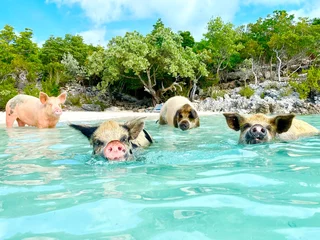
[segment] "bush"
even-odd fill
[[[23,90],[25,94],[36,97],[38,98],[39,96],[40,91],[36,86],[35,84],[29,83],[31,84],[27,84],[24,89],[25,90]]]
[[[250,86],[244,86],[246,87],[242,87],[239,92],[240,95],[244,97],[249,98],[254,94],[254,90],[249,87]]]
[[[287,87],[283,88],[280,92],[280,97],[285,97],[290,96],[293,92],[293,91],[292,87]]]
[[[307,73],[307,78],[305,81],[301,82],[296,82],[291,80],[289,83],[293,88],[296,92],[298,92],[301,99],[307,99],[310,95],[311,92],[320,92],[320,69],[318,69],[313,67],[306,71]]]
[[[14,81],[12,78],[8,78],[8,79],[0,81],[0,110],[5,110],[6,103],[13,97],[19,93],[15,87]]]
[[[207,93],[211,98],[216,99],[219,97],[224,97],[224,96],[227,92],[225,90],[221,90],[215,87],[210,87],[207,89]]]
[[[81,98],[79,94],[75,95],[71,95],[71,94],[67,97],[67,101],[71,103],[71,105],[76,106],[81,106]]]

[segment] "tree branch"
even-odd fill
[[[164,93],[170,90],[171,92],[172,90],[172,92],[177,90],[177,87],[181,88],[180,89],[181,92],[182,90],[182,86],[180,86],[185,84],[183,83],[179,83],[175,81],[175,82],[172,83],[169,87],[165,88],[164,89],[163,82],[162,83],[162,87],[161,92]]]
[[[138,76],[140,80],[143,84],[146,89],[147,85],[145,81],[144,81],[140,75],[138,75]]]
[[[120,76],[125,78],[134,79],[136,80],[140,78],[128,76],[121,74],[120,75]]]

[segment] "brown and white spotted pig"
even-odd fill
[[[21,94],[18,95],[9,100],[6,105],[6,126],[10,129],[13,125],[16,119],[20,128],[26,125],[33,126],[40,128],[54,128],[58,122],[61,114],[62,114],[61,104],[63,104],[66,100],[67,93],[65,92],[61,94],[57,97],[49,97],[46,93],[40,92],[39,98],[27,95]]]
[[[93,154],[103,156],[106,160],[113,161],[122,161],[131,160],[133,157],[133,149],[140,147],[146,147],[153,143],[152,137],[150,135],[144,128],[144,121],[140,118],[134,119],[123,124],[121,124],[115,121],[111,120],[104,122],[99,126],[89,126],[70,124],[71,127],[81,132],[88,138],[90,142],[93,147]]]
[[[176,128],[179,128],[184,131],[193,128],[199,127],[200,125],[200,120],[197,112],[192,105],[192,104],[186,97],[180,96],[176,96],[168,99],[165,103],[161,109],[159,119],[159,125],[163,125],[167,124]]]
[[[240,134],[239,143],[244,144],[255,144],[259,143],[268,142],[274,139],[278,139],[286,141],[290,140],[294,140],[300,137],[309,136],[319,134],[319,130],[307,123],[301,120],[295,119],[295,115],[291,114],[285,115],[280,115],[273,117],[268,117],[263,114],[257,114],[246,116],[241,115],[237,113],[224,113],[228,126],[232,129],[236,131],[240,130]]]

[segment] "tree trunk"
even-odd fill
[[[190,101],[194,101],[194,98],[197,87],[197,84],[195,80],[193,83],[193,85],[190,95]]]
[[[276,57],[278,61],[278,66],[277,70],[278,80],[279,82],[281,79],[281,75],[280,77],[281,69],[282,61],[279,55],[279,52],[276,50],[274,50],[276,54]]]
[[[272,62],[272,57],[271,55],[270,62],[270,76],[273,81],[273,75]]]
[[[255,60],[251,59],[252,67],[251,69],[255,79],[255,85],[257,85],[258,81],[257,75],[254,70],[254,61]]]
[[[152,101],[154,107],[155,105],[160,103],[161,101],[161,100],[156,91],[152,89],[148,89],[150,90],[148,91],[151,95],[152,97]]]
[[[153,88],[155,85],[156,87],[156,80],[154,77],[154,83],[152,83],[151,75],[150,73],[150,69],[147,70],[148,82],[144,81],[142,77],[139,74],[138,76],[140,80],[144,86],[144,90],[149,93],[152,97],[152,102],[154,106],[159,103],[160,103],[161,99],[157,93]]]

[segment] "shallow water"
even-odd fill
[[[159,126],[152,120],[146,122],[146,127],[157,142],[149,148],[137,153],[137,162],[109,164],[91,157],[91,148],[86,138],[76,131],[61,123],[54,129],[16,128],[8,130],[0,127],[0,239],[111,239],[115,240],[140,239],[181,239],[185,240],[194,239],[244,240],[253,239],[319,239],[320,233],[320,137],[303,138],[297,141],[243,146],[237,144],[238,133],[228,129],[222,115],[202,117],[200,128],[185,132],[165,126]],[[320,115],[297,117],[320,128]]]

